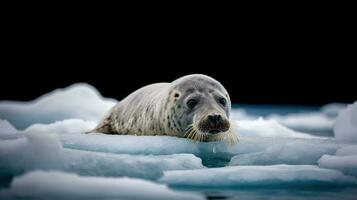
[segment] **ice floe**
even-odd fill
[[[63,89],[57,89],[34,100],[28,102],[6,101],[0,101],[0,118],[7,120],[18,129],[24,129],[35,123],[53,123],[53,122],[71,118],[75,118],[94,121],[99,121],[103,116],[117,101],[113,99],[103,98],[97,90],[93,86],[83,83],[78,83]]]
[[[24,137],[16,139],[6,140],[0,140],[0,174],[7,175],[9,174],[14,175],[27,171],[39,169],[48,169],[62,170],[71,172],[75,172],[82,175],[103,176],[124,176],[137,177],[149,179],[154,179],[160,177],[165,170],[192,169],[196,169],[203,168],[201,159],[191,154],[182,154],[160,155],[156,156],[152,155],[133,155],[102,153],[98,152],[86,151],[63,148],[61,143],[56,134],[29,133]]]
[[[348,105],[346,109],[343,110],[339,113],[333,128],[335,136],[336,139],[340,141],[353,142],[357,142],[357,101],[352,104]]]
[[[92,177],[80,176],[76,174],[54,171],[34,171],[15,178],[12,182],[10,188],[0,192],[0,197],[8,199],[9,198],[42,199],[114,199],[138,199],[167,200],[174,199],[181,200],[183,199],[202,200],[206,198],[198,194],[175,191],[164,185],[144,180],[129,178]]]
[[[165,172],[163,177],[159,179],[159,182],[166,183],[172,186],[207,187],[253,187],[257,187],[261,186],[267,188],[277,186],[281,187],[316,186],[356,185],[356,179],[352,177],[344,175],[344,174],[336,170],[324,169],[311,165],[272,165],[270,166],[239,166],[219,168],[213,168],[194,170],[170,171]]]

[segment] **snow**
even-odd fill
[[[259,186],[267,188],[276,186],[283,187],[298,187],[299,185],[304,186],[326,186],[349,185],[356,185],[356,179],[345,175],[338,171],[327,169],[320,169],[319,167],[310,165],[272,165],[270,166],[239,166],[219,168],[214,168],[194,170],[169,171],[165,172],[163,177],[159,179],[159,182],[166,183],[172,186],[209,187],[259,187]]]
[[[75,118],[94,121],[99,121],[103,116],[117,101],[109,98],[103,98],[93,86],[83,83],[77,83],[63,89],[57,89],[34,100],[27,102],[5,101],[0,101],[0,119],[6,119],[18,129],[24,129],[35,123],[53,123],[53,122],[71,118]]]
[[[194,169],[203,168],[201,159],[191,154],[176,154],[156,156],[150,155],[132,155],[103,153],[97,152],[85,151],[63,148],[61,143],[56,134],[31,133],[22,138],[11,140],[0,140],[0,174],[18,174],[27,171],[38,169],[43,169],[47,170],[51,169],[73,172],[84,175],[101,176],[122,176],[139,177],[149,179],[154,179],[160,177],[165,170],[171,170]]]
[[[30,198],[34,199],[46,197],[46,199],[50,199],[57,198],[61,199],[74,198],[76,199],[81,198],[121,199],[162,199],[164,200],[175,199],[179,200],[184,199],[204,199],[203,196],[197,194],[191,193],[174,191],[168,188],[167,186],[148,181],[130,178],[112,178],[79,176],[75,174],[52,171],[34,171],[18,177],[17,177],[12,181],[10,189],[1,192],[0,197],[7,198]]]
[[[335,123],[333,129],[335,136],[336,139],[340,141],[351,142],[357,142],[357,101],[352,104],[348,105],[347,108],[340,111],[337,118]]]

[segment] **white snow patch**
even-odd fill
[[[43,171],[34,171],[16,178],[12,181],[10,189],[1,192],[0,197],[9,198],[9,197],[28,198],[42,198],[51,199],[55,198],[66,199],[81,198],[120,199],[150,199],[157,200],[162,199],[164,200],[175,199],[179,200],[184,199],[204,199],[204,197],[198,194],[175,191],[164,185],[144,180],[129,178],[115,178],[93,177],[80,176],[70,173],[51,171],[47,172]]]

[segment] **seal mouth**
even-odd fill
[[[220,130],[216,129],[212,130],[209,130],[208,133],[212,134],[216,134],[222,132]]]

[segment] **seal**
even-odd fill
[[[218,141],[223,140],[233,144],[238,143],[238,138],[235,132],[234,122],[229,120],[229,116],[231,108],[231,103],[229,95],[225,88],[216,80],[208,76],[200,74],[192,74],[180,78],[170,83],[157,83],[145,86],[137,90],[129,95],[112,108],[92,132],[98,132],[108,134],[137,135],[165,135],[188,138],[192,140],[201,142]]]

